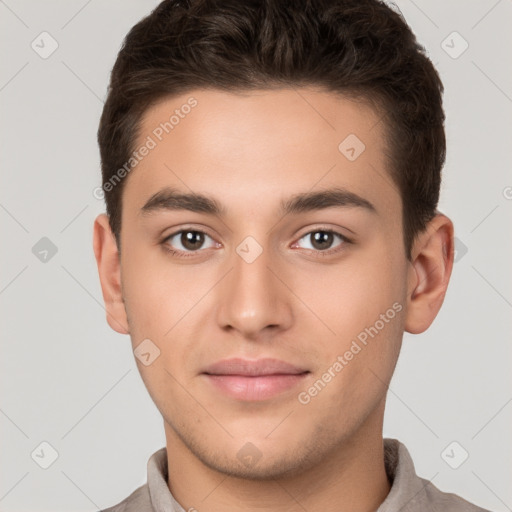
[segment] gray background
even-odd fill
[[[1,161],[0,218],[2,230],[0,288],[2,331],[0,426],[3,438],[0,480],[0,511],[91,511],[117,503],[145,481],[147,457],[165,443],[162,421],[139,376],[128,337],[112,332],[106,322],[91,242],[93,219],[105,206],[92,195],[100,180],[96,132],[110,70],[123,38],[130,27],[156,5],[156,1],[132,0],[0,1],[0,49]],[[441,73],[445,85],[448,149],[440,209],[454,220],[459,245],[452,280],[442,311],[426,334],[405,336],[403,350],[389,393],[384,436],[398,438],[408,446],[419,474],[439,487],[496,511],[512,510],[512,435],[512,387],[510,382],[512,285],[511,281],[512,241],[510,223],[512,208],[511,143],[512,139],[511,0],[449,1],[405,0],[396,2]],[[59,43],[56,52],[44,59],[30,46],[35,39],[39,52],[51,49],[51,41],[38,36],[45,30]],[[455,440],[459,445],[449,452],[452,465],[459,463],[465,449],[470,457],[455,470],[446,463],[445,448]],[[60,455],[47,470],[38,465],[49,461],[50,449],[39,446],[46,440]],[[56,255],[40,253],[45,236],[58,248]],[[454,31],[470,44],[457,59],[464,43]]]

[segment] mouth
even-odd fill
[[[267,400],[279,394],[297,387],[311,371],[276,359],[267,359],[251,360],[236,358],[220,361],[206,368],[202,373],[213,387],[218,391],[232,398],[242,401],[260,401]]]

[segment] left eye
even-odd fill
[[[337,247],[348,241],[344,236],[340,234],[330,230],[319,230],[308,233],[300,239],[298,243],[302,240],[309,240],[311,247],[305,247],[301,246],[302,248],[311,249],[318,251],[325,251],[333,248],[332,245],[336,237],[340,240],[340,243],[333,247]]]

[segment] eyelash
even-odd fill
[[[318,228],[308,232],[299,237],[297,241],[299,241],[305,237],[314,233],[322,232],[323,233],[330,233],[339,237],[343,243],[339,246],[333,249],[322,250],[324,251],[307,249],[308,251],[312,251],[322,257],[328,256],[343,251],[346,244],[352,244],[353,242],[344,235],[330,228]],[[185,252],[173,249],[166,243],[170,239],[179,234],[190,232],[200,233],[212,238],[208,233],[199,229],[182,229],[167,236],[162,240],[161,244],[165,251],[174,256],[180,258],[186,258],[193,257],[198,254],[201,250]]]

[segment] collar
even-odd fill
[[[451,510],[484,511],[479,508],[452,494],[449,495],[440,491],[430,482],[417,476],[413,462],[405,445],[395,439],[386,438],[383,440],[385,468],[391,487],[390,492],[376,512],[395,512],[399,510],[404,510],[418,512],[431,512],[435,510],[446,510],[446,506],[450,505],[454,508],[447,507]],[[160,449],[151,456],[148,462],[147,483],[147,489],[153,512],[186,512],[173,497],[167,486],[168,472],[166,447]]]

